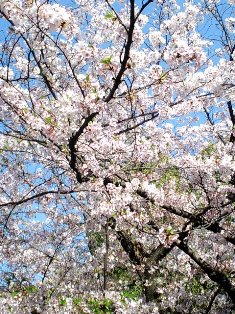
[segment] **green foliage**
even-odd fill
[[[101,247],[104,242],[104,237],[102,233],[103,232],[90,232],[89,235],[89,240],[93,242],[93,244],[97,249],[97,247]]]
[[[148,175],[153,173],[156,169],[157,167],[158,169],[160,165],[165,164],[169,161],[169,157],[166,155],[160,152],[158,155],[159,159],[158,162],[154,161],[152,161],[141,163],[137,163],[131,166],[129,170],[135,171],[137,172],[141,171],[144,174]]]
[[[12,290],[14,291],[10,291],[12,292],[10,293],[12,297],[17,297],[20,293],[20,291],[18,290]]]
[[[54,121],[53,117],[49,116],[44,119],[45,123],[51,125],[52,126],[56,126],[56,122]]]
[[[89,232],[88,235],[88,247],[90,251],[90,252],[93,256],[98,248],[102,247],[103,244],[105,240],[105,237],[103,232]]]
[[[87,312],[88,311],[84,310],[83,306],[84,308],[84,304],[81,302],[85,301],[80,297],[76,297],[72,299],[72,302],[76,309],[76,313],[81,314],[87,314]]]
[[[88,83],[90,83],[90,77],[88,73],[85,78],[85,81]]]
[[[148,175],[154,172],[154,171],[157,166],[158,165],[154,162],[146,162],[139,170],[144,174]]]
[[[108,56],[108,57],[103,58],[101,61],[102,64],[109,65],[111,62],[112,56]]]
[[[38,289],[36,286],[32,285],[28,286],[23,289],[28,293],[35,293],[39,290]]]
[[[49,299],[51,298],[54,291],[54,289],[49,289],[47,292],[47,300],[51,300]]]
[[[0,154],[4,153],[2,152],[5,151],[9,151],[11,148],[9,144],[7,143],[6,142],[0,150]]]
[[[162,164],[166,164],[169,160],[169,156],[166,155],[160,152],[158,155],[159,159],[159,163]]]
[[[169,235],[175,235],[176,233],[171,226],[170,226],[165,229],[165,230],[167,234],[167,235],[171,236]]]
[[[129,281],[131,279],[131,275],[129,271],[128,273],[128,270],[122,267],[117,267],[113,269],[112,275],[114,278],[115,279],[125,281]]]
[[[198,201],[201,199],[202,195],[203,195],[201,190],[193,187],[194,186],[189,186],[186,190],[186,191],[188,194],[192,194],[193,193],[196,198],[197,202]],[[201,204],[200,207],[203,207],[204,205],[205,204]]]
[[[79,305],[81,304],[82,300],[80,297],[77,297],[73,298],[73,304],[78,306]]]
[[[210,143],[207,147],[202,150],[201,153],[203,159],[210,158],[215,150],[215,145],[212,143]]]
[[[114,308],[113,301],[109,299],[100,300],[94,299],[90,299],[89,301],[88,299],[88,303],[90,310],[91,308],[92,313],[97,314],[110,314],[114,313]]]
[[[200,294],[202,292],[203,288],[200,282],[200,281],[195,278],[193,278],[192,283],[191,290],[193,294]]]
[[[200,278],[198,277],[194,277],[191,282],[191,283],[186,286],[186,291],[192,292],[192,294],[197,295],[202,293],[203,289],[203,287],[201,283],[200,282]]]
[[[66,306],[67,304],[67,303],[66,299],[62,299],[64,298],[60,299],[59,305],[62,306]]]
[[[129,163],[124,169],[125,171],[130,172],[130,171],[135,172],[142,172],[144,174],[149,175],[147,174],[152,174],[158,166],[158,163],[154,162],[147,162],[145,163]]]
[[[214,175],[217,182],[221,181],[221,173],[219,171],[215,171],[215,175]]]
[[[106,19],[114,19],[115,17],[112,11],[107,11],[107,12],[104,17]]]
[[[97,92],[97,88],[95,86],[92,90],[92,92],[96,94]]]
[[[235,223],[235,218],[231,216],[227,216],[226,218],[225,216],[225,221],[229,223]]]
[[[143,290],[143,289],[140,285],[132,284],[130,285],[129,285],[127,289],[123,290],[121,293],[121,297],[124,302],[125,300],[125,298],[130,299],[135,301],[139,299],[141,297]]]
[[[23,293],[24,295],[26,294],[30,294],[35,293],[39,290],[38,289],[35,285],[24,285],[23,282],[28,280],[25,278],[23,278],[21,282],[22,283],[16,283],[16,281],[13,285],[11,292],[10,291],[11,296],[15,297]],[[6,281],[8,284],[12,283],[12,278],[7,278]]]
[[[166,169],[164,173],[156,185],[159,188],[163,187],[164,185],[172,180],[174,180],[176,185],[176,190],[179,190],[180,186],[180,172],[178,167],[174,166],[171,167],[167,169]]]

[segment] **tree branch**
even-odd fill
[[[98,116],[98,112],[95,112],[86,117],[83,123],[77,132],[70,137],[68,146],[70,150],[70,160],[69,164],[76,174],[76,176],[78,183],[81,183],[85,181],[87,180],[83,178],[80,172],[77,167],[77,154],[76,145],[79,138],[81,136],[85,129],[89,124],[95,117],[97,114]]]
[[[196,262],[212,281],[216,283],[224,289],[230,298],[234,305],[235,307],[235,289],[232,285],[230,281],[225,274],[209,265],[206,261],[202,260],[195,251],[194,251],[186,244],[183,241],[176,245],[185,253],[195,262]]]
[[[133,36],[135,21],[136,21],[135,16],[135,2],[136,1],[132,0],[129,2],[131,3],[130,14],[130,22],[129,26],[128,33],[127,41],[125,45],[124,54],[123,60],[122,60],[120,69],[114,81],[113,87],[111,89],[108,95],[104,100],[104,101],[108,103],[113,97],[121,82],[122,77],[127,68],[127,63],[130,57],[130,50],[133,40],[132,41]]]

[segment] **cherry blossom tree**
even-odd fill
[[[234,212],[235,194],[235,132],[235,115],[233,105],[235,101],[235,37],[234,1],[209,0],[177,2],[173,0],[99,0],[64,2],[37,0],[1,0],[0,5],[0,157],[1,185],[0,189],[1,283],[0,300],[2,313],[84,313],[232,313],[235,306]]]

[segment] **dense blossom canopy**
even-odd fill
[[[235,101],[235,34],[234,1],[204,0],[200,1],[150,0],[76,0],[72,1],[20,0],[0,0],[0,7],[0,216],[1,257],[0,268],[0,303],[1,313],[37,314],[42,313],[116,314],[179,313],[232,313],[235,305],[235,259],[234,255],[235,235],[234,231],[235,177],[235,115],[233,105]]]

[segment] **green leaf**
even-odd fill
[[[170,226],[165,229],[165,230],[168,235],[175,235],[176,233],[172,228],[171,226]]]
[[[77,298],[73,298],[73,304],[76,305],[80,305],[82,301],[83,300],[79,297],[75,297]]]
[[[163,187],[163,185],[171,181],[172,180],[174,180],[176,185],[176,190],[179,190],[180,184],[180,172],[178,168],[178,167],[173,166],[167,169],[166,170],[163,175],[160,179],[156,185],[159,188]]]
[[[203,287],[201,283],[200,282],[200,278],[196,277],[194,277],[190,283],[186,286],[186,290],[192,292],[193,295],[197,295],[202,293],[203,289]]]
[[[88,73],[85,78],[85,81],[88,83],[90,83],[90,77]]]
[[[45,121],[47,124],[51,124],[53,120],[52,121],[52,117],[48,116],[50,117],[46,117],[45,120]]]
[[[118,280],[127,281],[131,280],[132,276],[130,272],[128,272],[128,270],[122,267],[117,267],[113,269],[112,274],[113,277]]]
[[[165,155],[164,154],[160,152],[159,155],[158,154],[160,164],[164,164],[168,162],[169,160],[169,156]]]
[[[91,299],[87,301],[89,302],[88,303],[89,307],[92,311],[92,313],[97,314],[110,314],[114,313],[114,310],[113,301],[109,299],[99,300],[95,299]]]
[[[102,65],[103,64],[108,65],[111,63],[112,56],[108,56],[110,57],[106,57],[101,60]]]
[[[52,126],[56,126],[56,122],[54,121],[53,117],[49,116],[44,119],[45,123],[51,125]]]
[[[125,290],[121,292],[121,298],[127,298],[135,301],[139,299],[140,298],[142,294],[142,290],[143,290],[141,286],[134,284],[130,285],[129,285],[128,289]]]
[[[28,113],[29,111],[29,109],[28,108],[24,108],[22,109],[24,113]]]
[[[7,143],[4,144],[2,149],[5,150],[10,150],[11,148],[9,144]]]
[[[11,296],[14,297],[18,296],[20,292],[21,291],[15,290],[11,292]]]
[[[114,19],[115,17],[112,11],[107,11],[107,12],[104,17],[106,19]]]
[[[37,287],[32,285],[32,286],[25,287],[25,291],[29,293],[34,293],[38,291],[38,288]]]
[[[104,235],[100,232],[91,232],[89,235],[90,240],[92,240],[96,246],[97,247],[101,247],[104,242]]]
[[[66,306],[67,302],[66,299],[61,299],[59,303],[60,306]]]
[[[203,149],[201,153],[202,155],[202,157],[203,159],[210,158],[215,150],[215,145],[212,143],[210,143],[207,147]]]

